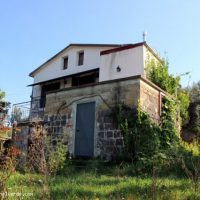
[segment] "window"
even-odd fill
[[[83,65],[84,59],[84,52],[82,51],[78,53],[78,66]]]
[[[67,69],[68,67],[68,57],[65,57],[63,60],[63,70]]]

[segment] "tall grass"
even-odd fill
[[[133,200],[152,199],[167,199],[179,200],[190,199],[200,199],[200,193],[193,194],[192,186],[190,181],[186,178],[178,178],[172,177],[164,178],[156,178],[156,183],[151,176],[143,177],[135,177],[123,175],[124,176],[116,176],[114,168],[113,170],[113,174],[101,173],[97,173],[93,170],[74,170],[66,176],[57,176],[53,178],[50,182],[50,198],[58,200],[69,199],[69,200],[82,199],[125,199]],[[45,189],[44,178],[42,175],[34,174],[24,174],[15,173],[11,178],[8,183],[8,192],[13,192],[20,191],[22,194],[27,193],[32,193],[31,199],[48,199],[48,194],[45,198]]]

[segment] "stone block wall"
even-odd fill
[[[123,137],[117,125],[112,116],[112,108],[116,106],[119,102],[123,102],[127,105],[133,108],[137,107],[139,101],[144,111],[148,112],[154,121],[159,121],[160,117],[160,93],[159,89],[152,86],[139,77],[133,78],[105,82],[93,85],[75,88],[64,89],[54,93],[50,93],[47,95],[44,120],[48,126],[48,133],[56,137],[60,137],[66,130],[69,135],[69,152],[74,156],[75,148],[75,139],[76,117],[76,107],[78,103],[95,102],[96,107],[95,110],[95,119],[94,142],[94,156],[97,157],[99,156],[104,159],[111,159],[123,151],[124,145]]]
[[[116,157],[122,153],[124,147],[123,136],[122,136],[117,124],[116,123],[113,118],[113,113],[109,110],[103,110],[98,112],[97,122],[98,126],[97,139],[97,148],[102,159],[106,160],[112,160]]]
[[[97,147],[100,151],[100,155],[102,159],[107,160],[113,160],[123,152],[124,142],[123,137],[121,134],[120,130],[116,129],[117,130],[111,130],[99,131],[98,134]]]
[[[141,81],[140,84],[140,103],[144,111],[146,111],[155,122],[159,122],[160,121],[161,107],[161,98],[160,94],[161,92],[157,89],[151,86],[147,83],[143,81]]]
[[[63,133],[63,127],[68,126],[68,122],[70,121],[70,114],[66,113],[67,114],[59,115],[45,115],[44,117],[44,121],[47,127],[47,130],[48,134],[54,135],[58,135],[62,133]]]
[[[140,85],[139,79],[129,79],[131,80],[114,81],[102,84],[97,84],[92,86],[70,89],[63,90],[56,93],[48,93],[45,110],[45,116],[47,123],[49,127],[48,130],[59,136],[66,126],[67,130],[70,136],[69,146],[69,150],[72,155],[74,154],[75,144],[75,135],[76,113],[76,107],[78,103],[95,102],[96,107],[95,112],[95,119],[94,142],[94,155],[95,157],[99,156],[105,159],[110,159],[122,151],[124,145],[122,136],[116,124],[113,120],[112,114],[112,110],[119,102],[123,102],[132,107],[136,107],[137,106],[140,93]],[[57,117],[59,114],[60,118]]]

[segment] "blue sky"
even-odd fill
[[[176,75],[189,71],[191,72],[191,80],[188,76],[183,78],[182,83],[185,87],[190,83],[200,80],[200,71],[199,67],[200,51],[200,0],[194,0],[187,1],[179,0],[169,0],[165,1],[157,0],[89,0],[76,0],[72,1],[66,0],[33,0],[35,1],[19,0],[12,1],[0,0],[0,88],[7,93],[7,99],[13,103],[22,102],[30,100],[31,88],[26,86],[34,81],[27,75],[33,70],[70,43],[134,43],[142,41],[142,33],[145,29],[148,33],[147,42],[163,56],[167,56],[170,64],[170,72]]]

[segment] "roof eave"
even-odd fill
[[[43,84],[50,82],[56,81],[70,77],[75,76],[81,75],[86,73],[95,72],[99,71],[99,68],[96,68],[82,72],[71,74],[64,76],[59,77],[52,79],[47,80],[35,83],[28,85],[26,86],[33,86]]]
[[[88,47],[86,46],[93,47],[118,47],[121,45],[117,44],[82,44],[76,43],[72,43],[70,44],[56,54],[41,65],[38,67],[28,75],[31,77],[34,77],[35,73],[43,67],[48,63],[58,56],[59,55],[70,47],[73,46],[79,46],[84,47],[82,46]]]
[[[101,56],[104,55],[117,52],[126,50],[134,48],[141,46],[142,46],[147,42],[139,42],[141,43],[129,44],[121,45],[118,47],[107,50],[101,51],[100,54]]]

